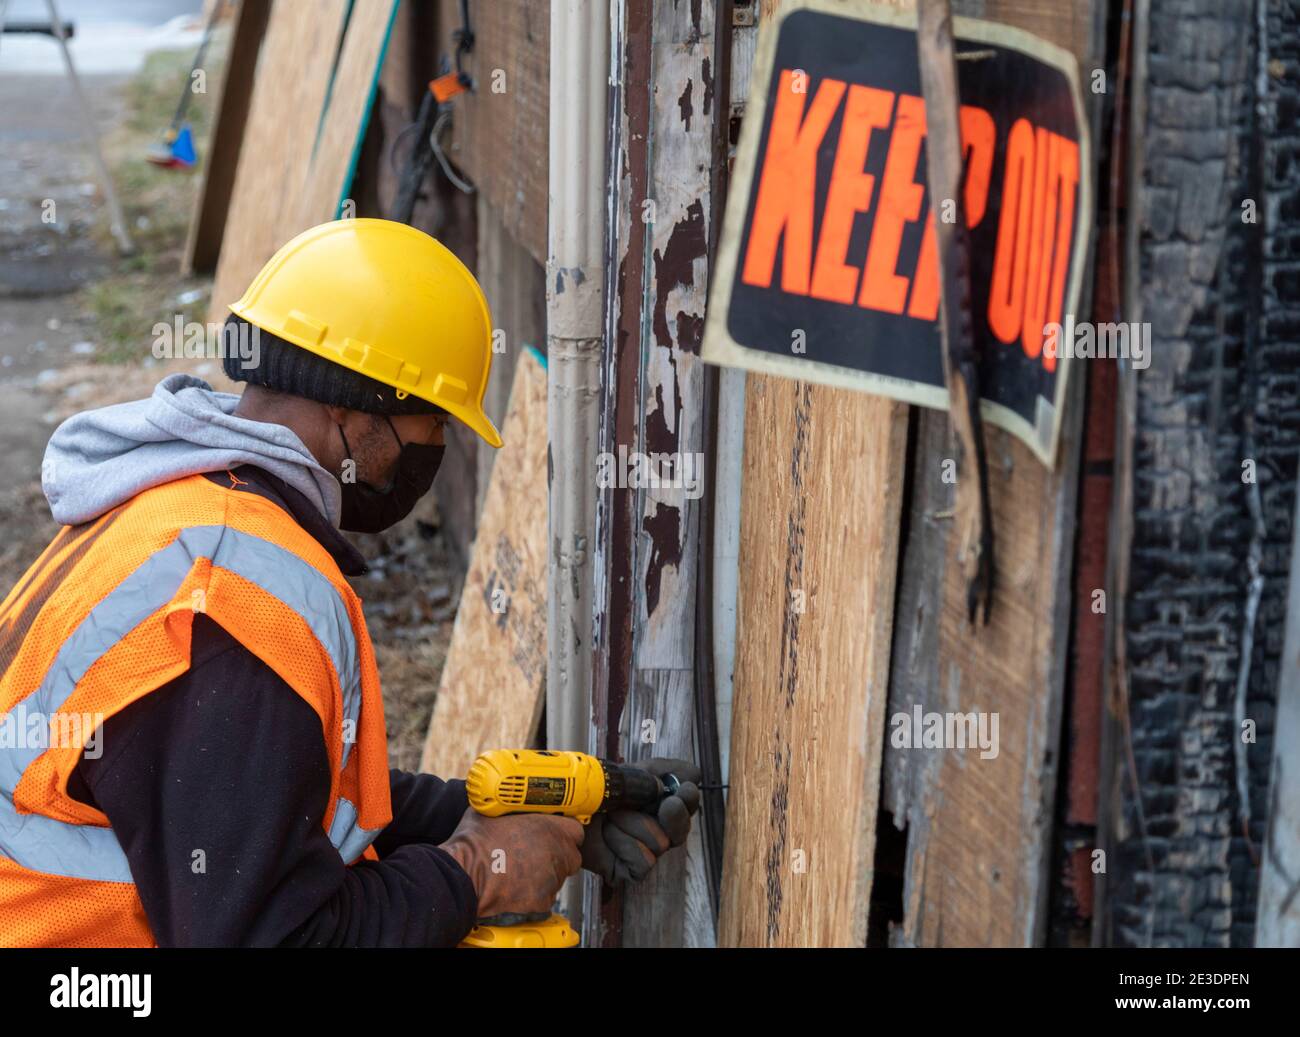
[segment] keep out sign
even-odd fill
[[[953,201],[930,198],[926,180],[926,112],[920,84],[914,14],[857,2],[789,0],[778,20],[763,31],[728,204],[702,354],[710,362],[871,391],[921,405],[947,407],[938,323],[939,287],[935,219],[956,219]],[[1076,62],[1070,53],[1008,26],[956,17],[965,218],[970,229],[972,308],[980,361],[983,416],[1019,436],[1050,466],[1053,460],[1070,360],[1047,329],[1075,315],[1092,217],[1089,155]]]

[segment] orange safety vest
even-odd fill
[[[322,825],[346,864],[378,857],[370,843],[391,820],[386,734],[379,678],[360,603],[329,553],[280,506],[254,493],[234,491],[197,474],[148,490],[89,523],[63,528],[0,606],[0,946],[152,946],[156,944],[119,842],[103,813],[69,796],[66,784],[97,724],[185,672],[189,666],[193,614],[204,612],[276,672],[317,711],[331,766],[331,789]]]

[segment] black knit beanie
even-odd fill
[[[394,388],[297,346],[247,322],[236,314],[230,314],[223,328],[223,342],[241,342],[239,336],[258,335],[257,365],[245,367],[239,349],[223,349],[223,370],[233,381],[243,381],[326,404],[373,414],[394,415],[447,413],[436,405],[412,395],[399,399]]]

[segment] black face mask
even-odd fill
[[[383,489],[377,489],[363,482],[342,482],[342,510],[340,528],[349,532],[376,533],[395,525],[410,513],[419,499],[430,489],[444,454],[444,446],[436,445],[403,443],[389,419],[384,417],[400,447],[396,471],[388,486]],[[348,459],[352,460],[350,447],[340,424],[339,429]]]

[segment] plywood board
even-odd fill
[[[464,57],[464,67],[474,81],[474,90],[455,97],[450,158],[471,180],[485,200],[496,209],[507,230],[544,266],[547,260],[547,215],[548,209],[550,0],[494,0],[470,5],[475,49]],[[451,34],[460,24],[459,3],[441,3],[442,47],[449,53],[455,52]]]
[[[906,443],[906,405],[839,389],[753,374],[747,380],[739,597],[730,777],[719,943],[728,946],[865,946],[878,797]]]
[[[532,747],[543,705],[546,668],[547,461],[546,370],[533,352],[520,356],[503,433],[504,444],[496,458],[420,767],[443,778],[462,777],[478,753],[491,749]]]
[[[318,0],[310,4],[281,2],[274,5],[265,38],[232,195],[212,297],[212,320],[224,320],[228,306],[239,298],[265,262],[284,243],[281,220],[286,204],[295,205],[308,171],[341,40],[348,0]]]
[[[387,48],[398,0],[355,0],[305,182],[297,199],[297,207],[286,206],[280,234],[285,239],[311,226],[349,214],[341,210],[349,190],[375,97],[378,75]]]

